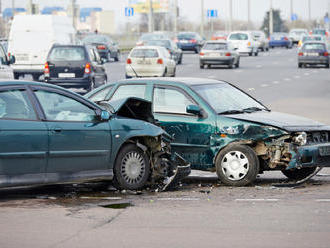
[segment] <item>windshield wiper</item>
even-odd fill
[[[218,113],[219,115],[234,114],[241,114],[246,112],[242,110],[228,110],[226,111],[225,111]]]
[[[264,111],[264,110],[269,112],[269,110],[264,108],[254,107],[251,107],[243,109],[243,111],[248,113],[260,111]]]

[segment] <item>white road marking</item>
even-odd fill
[[[264,201],[265,202],[276,202],[280,200],[278,199],[266,199],[260,198],[262,199],[235,199],[235,201],[250,202],[256,201],[260,202]]]
[[[266,84],[261,84],[261,87],[268,87],[270,85]]]
[[[310,75],[310,73],[307,73],[307,72],[303,74],[306,76]]]
[[[301,76],[298,75],[294,76],[294,78],[299,79],[300,77]]]
[[[330,202],[330,199],[316,199],[317,202]]]
[[[287,81],[291,81],[291,79],[290,78],[286,78],[283,80]]]
[[[257,65],[256,68],[262,68],[262,65]]]
[[[237,73],[241,73],[243,71],[241,70],[236,70],[233,72]]]
[[[199,198],[159,198],[156,200],[165,201],[198,201],[201,199]]]
[[[279,84],[281,82],[277,81],[273,81],[273,84]]]
[[[255,88],[248,88],[248,91],[255,91]]]
[[[211,75],[209,76],[207,77],[209,78],[217,78],[217,76]]]

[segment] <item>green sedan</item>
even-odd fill
[[[16,81],[0,81],[0,187],[6,187],[39,184],[46,184],[92,180],[112,179],[116,187],[124,189],[138,189],[150,182],[157,182],[166,187],[180,176],[186,176],[190,171],[189,165],[170,151],[169,140],[163,129],[151,123],[155,120],[152,115],[150,102],[137,99],[126,99],[119,102],[115,108],[107,105],[101,107],[79,95],[59,87],[43,83]],[[151,110],[145,113],[133,112],[139,106]],[[110,114],[106,108],[116,110]],[[184,168],[184,173],[178,172],[180,167]]]
[[[253,98],[236,87],[226,82],[203,78],[143,78],[139,79],[125,80],[99,87],[85,96],[97,103],[110,102],[130,96],[142,98],[152,102],[153,114],[160,124],[174,139],[171,145],[173,150],[179,153],[191,164],[191,168],[195,169],[216,171],[219,178],[225,185],[242,186],[252,183],[256,178],[258,174],[268,170],[280,170],[289,178],[299,181],[307,179],[312,176],[322,167],[330,167],[330,127],[312,120],[300,117],[272,111]]]

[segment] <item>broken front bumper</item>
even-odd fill
[[[308,167],[330,167],[330,143],[322,143],[324,144],[320,144],[301,146],[296,146],[291,149],[292,158],[287,169],[299,168]]]

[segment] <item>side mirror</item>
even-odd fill
[[[103,121],[108,121],[110,118],[110,113],[105,110],[99,110],[101,111],[97,111],[96,115],[98,120]]]
[[[200,116],[202,116],[202,110],[199,106],[195,105],[188,105],[186,108],[186,112],[189,113]]]
[[[14,64],[16,61],[15,56],[14,55],[10,55],[9,62],[10,64]]]

